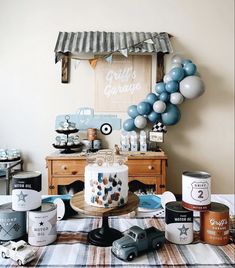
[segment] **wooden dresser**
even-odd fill
[[[144,153],[136,152],[137,153],[129,152],[128,155],[128,160],[126,164],[129,168],[129,182],[136,180],[141,182],[147,185],[155,185],[157,194],[163,193],[166,189],[166,174],[167,156],[162,150],[161,152],[148,152]],[[58,194],[58,185],[67,185],[72,183],[78,180],[84,181],[84,169],[87,164],[85,156],[81,154],[53,154],[46,157],[47,166],[48,170],[48,194],[54,195]]]

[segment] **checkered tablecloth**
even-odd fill
[[[225,246],[215,246],[199,243],[197,243],[197,237],[195,240],[196,243],[188,245],[175,245],[167,242],[160,250],[151,251],[138,257],[131,262],[125,262],[118,259],[111,254],[111,247],[96,247],[87,243],[87,233],[91,230],[101,226],[101,219],[97,218],[85,218],[83,219],[71,219],[58,222],[58,237],[56,243],[43,247],[37,248],[37,258],[28,265],[28,267],[131,267],[133,268],[138,267],[204,267],[234,267],[234,254],[235,246],[231,243]],[[164,231],[164,218],[145,218],[141,219],[121,218],[111,218],[109,223],[111,227],[124,231],[134,225],[137,225],[143,228],[154,226]],[[16,263],[9,259],[4,259],[0,258],[0,267],[15,267]],[[195,230],[199,228],[198,220],[194,220],[194,224]]]

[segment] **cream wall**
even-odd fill
[[[94,106],[94,74],[87,62],[82,62],[75,71],[72,65],[71,82],[67,84],[60,84],[60,64],[55,65],[53,52],[57,36],[59,31],[78,31],[93,30],[116,31],[166,31],[175,36],[172,40],[175,51],[183,54],[195,62],[206,85],[206,93],[201,97],[195,100],[189,100],[181,105],[182,117],[178,124],[169,128],[163,146],[169,158],[168,165],[168,189],[176,193],[181,193],[181,175],[183,170],[203,170],[212,173],[212,193],[232,193],[234,184],[234,39],[234,0],[150,0],[146,1],[132,0],[101,0],[97,1],[67,0],[0,0],[0,138],[0,148],[18,148],[22,150],[26,169],[43,171],[43,187],[45,193],[47,188],[47,173],[45,161],[46,156],[54,151],[52,144],[55,136],[54,127],[55,115],[62,113],[73,113],[79,106]],[[119,143],[119,132],[116,131],[104,141],[111,147],[115,143]],[[4,183],[0,183],[0,192],[3,192]],[[125,118],[126,114],[120,115]]]

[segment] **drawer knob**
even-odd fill
[[[72,173],[71,171],[72,175],[76,175],[77,173],[77,171],[72,171]]]
[[[67,166],[66,165],[62,165],[61,169],[63,170],[67,170]]]
[[[148,168],[149,170],[153,170],[155,168],[151,165],[149,165]]]

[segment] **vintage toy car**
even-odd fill
[[[6,242],[1,245],[0,246],[0,253],[3,258],[10,258],[14,260],[15,261],[17,261],[18,265],[24,265],[29,262],[36,258],[36,251],[33,250],[25,241],[21,240],[17,242],[10,241]]]
[[[96,153],[90,154],[87,155],[87,162],[90,163],[95,163],[101,166],[105,163],[108,163],[109,165],[113,165],[113,163],[117,163],[120,165],[124,164],[127,160],[128,159],[127,156],[119,155],[115,155],[114,151],[111,149],[103,149],[105,150],[100,150]]]
[[[95,128],[100,130],[102,134],[107,135],[109,135],[112,131],[113,130],[119,130],[121,127],[121,119],[116,116],[117,115],[101,114],[94,114],[94,110],[91,108],[84,107],[79,109],[77,113],[69,115],[70,121],[75,123],[77,129],[81,130],[85,130],[89,128]],[[60,129],[64,122],[67,115],[58,115],[56,118],[56,129]]]
[[[131,261],[136,257],[142,252],[153,249],[158,249],[162,247],[165,241],[165,235],[163,231],[161,231],[154,227],[146,228],[148,229],[143,229],[137,226],[132,226],[126,233],[123,237],[113,242],[111,252],[117,257],[122,260],[127,261]]]

